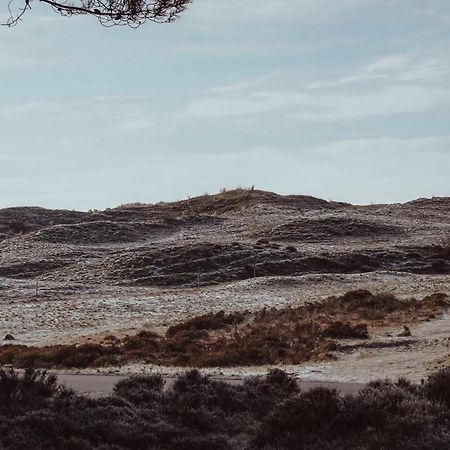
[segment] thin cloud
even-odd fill
[[[334,0],[282,0],[272,1],[246,0],[244,8],[241,0],[210,0],[207,2],[194,3],[191,7],[193,17],[197,17],[200,22],[229,24],[233,26],[244,23],[261,25],[268,23],[297,22],[308,18],[314,15],[321,15],[321,17],[333,14]],[[376,0],[340,0],[339,7],[342,11],[350,7],[353,11],[372,3],[376,3]]]
[[[35,67],[39,65],[37,59],[29,56],[23,56],[16,54],[13,55],[3,52],[0,55],[0,59],[1,63],[0,70],[4,71],[6,70],[25,69]]]
[[[8,116],[13,115],[22,115],[38,113],[47,113],[60,111],[62,109],[61,105],[55,102],[45,101],[28,101],[24,102],[2,105],[0,108],[0,115]]]
[[[154,98],[154,94],[132,94],[128,95],[101,95],[93,97],[93,100],[97,102],[122,102],[146,100],[153,98]]]
[[[311,94],[306,91],[302,92],[257,92],[248,94],[244,96],[216,96],[191,102],[181,116],[195,118],[212,118],[260,114],[280,110],[285,110],[289,117],[299,119],[311,121],[329,121],[356,120],[373,116],[383,116],[387,117],[402,114],[419,114],[439,110],[448,110],[450,99],[450,89],[415,86],[392,86],[366,93],[351,93]]]
[[[420,86],[393,86],[381,90],[377,90],[367,93],[352,93],[311,96],[310,101],[310,107],[305,107],[290,116],[299,119],[313,121],[338,121],[359,120],[371,117],[389,117],[399,115],[421,114],[441,111],[449,111],[450,89],[424,87]]]
[[[371,62],[356,70],[354,73],[338,79],[329,81],[318,81],[308,84],[309,89],[318,89],[342,86],[375,81],[386,81],[391,83],[408,82],[433,83],[447,81],[450,68],[450,62],[448,57],[438,56],[430,58],[429,56],[420,56],[409,54],[400,54],[398,55],[390,55],[381,57]]]
[[[122,120],[118,125],[118,129],[121,131],[134,133],[135,132],[153,132],[156,126],[154,119],[150,117],[133,117],[135,118],[130,118]]]
[[[208,92],[212,94],[232,94],[241,92],[246,91],[250,89],[278,78],[282,75],[282,71],[277,71],[267,75],[259,77],[249,80],[242,81],[237,83],[211,88]]]

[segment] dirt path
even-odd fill
[[[448,361],[450,353],[450,316],[445,314],[442,318],[411,326],[412,337],[402,338],[395,337],[397,333],[401,331],[401,327],[394,328],[389,330],[392,337],[387,337],[383,334],[373,337],[367,347],[362,346],[356,349],[343,352],[337,355],[338,359],[332,362],[326,362],[309,366],[309,370],[314,370],[317,379],[329,379],[348,382],[366,382],[376,379],[390,378],[394,379],[402,377],[418,382],[426,378],[433,372],[442,366]],[[388,345],[396,343],[395,346]]]
[[[80,393],[94,395],[106,395],[112,392],[115,384],[119,381],[126,378],[126,376],[110,375],[96,375],[74,374],[58,374],[58,381],[63,385]],[[300,389],[307,390],[317,387],[324,387],[334,389],[342,393],[356,393],[363,387],[363,383],[347,382],[313,381],[299,381]],[[238,376],[213,376],[214,379],[233,384],[242,384],[246,377]],[[175,381],[176,377],[169,376],[165,376],[166,383],[166,387],[171,385]]]

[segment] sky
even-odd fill
[[[101,27],[93,17],[62,18],[34,0],[33,8],[15,28],[0,27],[0,207],[37,205],[45,207],[83,210],[112,207],[125,203],[171,201],[240,186],[251,186],[284,194],[301,194],[360,204],[408,201],[417,197],[450,196],[450,0],[194,0],[187,11],[174,24],[145,24],[138,29]],[[0,6],[0,19],[6,20],[6,6]]]

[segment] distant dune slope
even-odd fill
[[[307,273],[355,273],[381,270],[386,271],[437,274],[450,274],[450,198],[419,199],[405,204],[356,206],[345,203],[331,202],[309,196],[291,195],[286,196],[252,189],[237,189],[213,195],[206,195],[176,202],[152,204],[132,204],[102,211],[81,212],[28,207],[0,209],[0,277],[15,279],[32,279],[87,283],[132,284],[153,286],[192,286],[274,275],[299,275]]]

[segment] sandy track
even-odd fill
[[[62,373],[57,375],[59,383],[80,393],[94,395],[106,395],[112,392],[115,385],[118,381],[126,378],[126,376],[110,375],[96,375],[74,374],[66,374]],[[304,381],[299,380],[299,385],[302,390],[309,390],[316,387],[324,387],[336,390],[344,394],[355,393],[359,391],[364,385],[360,383],[350,382]],[[243,383],[246,377],[238,376],[214,376],[213,380],[222,381],[233,384],[238,384]],[[164,376],[166,383],[166,388],[175,382],[176,376]]]

